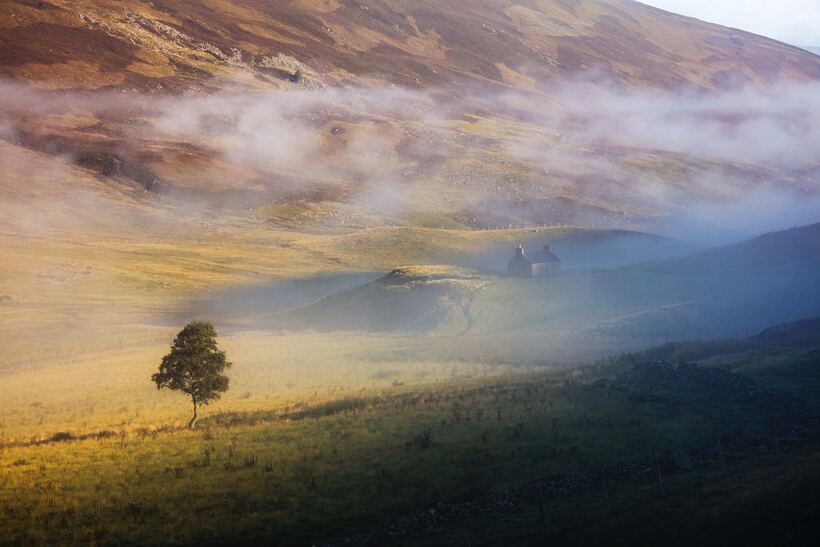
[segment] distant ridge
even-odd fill
[[[667,259],[635,268],[656,273],[719,273],[723,274],[738,273],[751,273],[776,270],[788,266],[797,266],[803,264],[820,262],[820,222],[806,226],[767,233],[747,241],[731,245],[712,248],[689,255]]]
[[[774,326],[766,329],[755,337],[772,343],[812,344],[816,346],[820,346],[820,317],[812,317]]]

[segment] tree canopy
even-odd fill
[[[197,419],[197,408],[220,398],[222,393],[227,392],[229,385],[229,379],[223,372],[232,365],[227,361],[225,353],[218,349],[216,340],[217,334],[212,324],[201,321],[194,321],[185,326],[178,334],[173,342],[170,353],[163,358],[158,372],[152,375],[152,379],[156,384],[158,389],[166,388],[171,390],[180,391],[190,396],[193,403],[194,412],[188,427],[192,429]]]

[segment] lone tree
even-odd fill
[[[217,332],[209,322],[194,321],[185,326],[178,334],[173,343],[169,354],[164,357],[157,373],[152,375],[152,379],[156,384],[158,389],[166,388],[183,392],[190,396],[193,404],[193,416],[187,425],[192,430],[198,418],[197,413],[198,406],[207,404],[220,398],[222,393],[227,392],[229,385],[229,378],[222,373],[232,365],[227,360],[224,352],[218,350],[216,340]]]

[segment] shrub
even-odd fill
[[[412,439],[405,444],[406,448],[410,448],[415,446],[422,450],[430,448],[433,444],[433,437],[432,432],[430,428],[426,428],[421,434],[417,435]]]
[[[48,442],[65,442],[73,440],[75,438],[73,434],[64,431],[55,433],[48,438]]]

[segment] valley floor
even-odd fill
[[[815,258],[805,259],[800,245],[774,269],[725,274],[728,290],[713,293],[713,279],[660,263],[661,272],[626,268],[577,271],[539,283],[471,271],[450,264],[497,260],[517,240],[541,241],[548,235],[576,250],[578,264],[624,234],[568,229],[480,232],[396,228],[343,233],[305,234],[225,225],[200,241],[190,235],[172,242],[106,238],[0,237],[0,338],[0,378],[5,394],[0,401],[0,543],[14,544],[295,544],[459,544],[505,543],[584,542],[639,515],[673,504],[717,496],[717,511],[734,511],[734,490],[716,494],[701,485],[768,466],[779,477],[781,461],[811,485],[812,443],[817,442],[817,348],[741,345],[725,355],[708,348],[689,357],[662,353],[581,368],[570,364],[607,351],[632,350],[661,341],[666,328],[659,316],[685,324],[741,316],[753,326],[777,313],[796,318],[818,309]],[[189,405],[179,394],[156,391],[149,380],[178,328],[192,318],[215,319],[220,345],[234,363],[229,394],[209,407],[198,431],[184,431]],[[712,369],[634,366],[643,361],[677,361],[706,360]],[[384,304],[387,292],[411,304],[407,316]],[[437,267],[395,268],[398,262],[422,257]],[[379,319],[387,316],[409,326],[379,330]],[[345,324],[320,328],[324,312]],[[771,264],[766,254],[750,253],[753,259]],[[353,304],[333,309],[340,298]],[[665,486],[656,491],[659,470]]]
[[[175,395],[155,392],[148,380],[178,329],[193,317],[213,321],[235,366],[232,388],[214,410],[239,410],[321,400],[358,390],[504,372],[526,365],[550,363],[553,357],[543,355],[548,342],[528,332],[518,343],[482,332],[469,341],[458,336],[420,336],[416,333],[314,332],[276,332],[271,317],[277,313],[370,281],[406,261],[503,263],[511,247],[519,241],[565,240],[583,264],[603,246],[632,237],[653,242],[651,253],[666,252],[658,238],[614,232],[568,228],[481,231],[398,228],[341,231],[297,232],[245,220],[228,219],[216,224],[199,217],[179,219],[169,233],[163,233],[170,212],[147,223],[144,231],[118,225],[89,227],[75,235],[44,226],[23,228],[8,219],[0,219],[0,261],[0,380],[7,394],[0,401],[0,439],[46,437],[62,430],[80,434],[102,429],[184,423]]]

